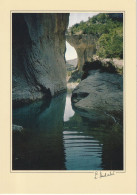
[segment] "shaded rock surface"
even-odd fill
[[[97,38],[95,36],[91,35],[81,34],[83,35],[68,35],[66,36],[67,40],[68,41],[70,45],[74,47],[77,53],[78,59],[78,64],[77,64],[79,72],[80,71],[82,71],[82,68],[85,62],[88,61],[92,61],[93,56],[96,52],[96,44]]]
[[[110,65],[114,67],[112,68],[115,68],[116,72],[121,74],[122,76],[123,72],[124,63],[123,59],[114,58],[110,59],[112,58],[101,58],[95,55],[93,57],[93,62],[92,63],[97,61],[101,61],[100,62],[102,65],[103,66],[108,68],[108,70]]]
[[[72,100],[74,108],[78,109],[80,111],[85,111],[86,115],[90,116],[91,117],[96,118],[96,114],[98,113],[102,118],[108,116],[106,117],[111,117],[115,122],[117,121],[122,124],[123,112],[123,77],[120,75],[116,74],[112,74],[105,72],[100,72],[100,70],[91,70],[93,71],[89,71],[89,75],[86,79],[82,80],[78,86],[74,89],[72,96]]]
[[[100,72],[116,73],[122,75],[123,73],[123,60],[113,59],[115,60],[107,59],[101,59],[97,58],[95,59],[91,62],[85,62],[84,66],[83,67],[83,75],[81,71],[81,78],[82,80],[86,78],[88,78],[86,77],[91,74],[89,72],[92,70],[98,70],[96,69],[100,70]]]
[[[69,18],[69,14],[62,14],[58,13],[50,14],[45,14],[41,13],[33,14],[14,13],[12,16],[12,67],[13,92],[12,90],[13,98],[13,103],[23,102],[28,102],[45,97],[48,98],[57,94],[61,91],[66,89],[66,80],[65,53],[65,32],[68,25]]]

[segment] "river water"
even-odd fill
[[[13,131],[12,136],[12,169],[15,170],[123,170],[123,134],[122,129],[119,125],[114,123],[111,119],[108,121],[94,121],[84,113],[78,112],[72,108],[71,103],[71,93],[69,93],[60,95],[52,99],[48,105],[44,101],[40,101],[14,109],[13,110],[13,124],[19,125],[24,127],[24,131]]]

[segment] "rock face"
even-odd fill
[[[35,14],[31,13],[23,14],[14,13],[12,16],[12,72],[13,88],[12,92],[13,96],[13,103],[23,102],[28,102],[45,97],[49,97],[53,96],[66,89],[66,80],[65,53],[65,32],[68,25],[69,18],[69,14],[63,14],[57,13],[51,14],[45,13],[47,14],[39,13]]]
[[[75,108],[79,110],[86,111],[87,114],[93,118],[96,118],[97,113],[102,119],[106,117],[107,116],[112,118],[115,122],[118,121],[122,124],[123,112],[123,77],[120,75],[116,74],[112,74],[105,72],[100,72],[100,70],[91,70],[93,71],[89,71],[89,75],[87,78],[80,82],[80,83],[74,90],[72,96],[72,101]]]
[[[96,44],[97,38],[95,36],[91,35],[81,34],[83,35],[68,35],[66,36],[67,40],[68,41],[70,45],[74,47],[77,53],[78,57],[78,70],[81,71],[83,66],[86,61],[92,61],[93,54],[97,53],[96,52]]]

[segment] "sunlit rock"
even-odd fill
[[[83,35],[68,35],[66,36],[67,40],[70,44],[70,45],[74,47],[77,53],[78,57],[78,70],[81,71],[82,71],[83,66],[86,61],[92,61],[93,57],[93,56],[96,52],[96,44],[97,38],[95,36],[91,35],[81,34]]]

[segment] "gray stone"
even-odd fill
[[[44,98],[42,97],[48,98],[53,96],[57,94],[66,89],[66,79],[65,54],[65,32],[67,28],[69,19],[69,14],[53,13],[55,14],[48,13],[42,14],[44,13],[26,13],[28,14],[20,13],[13,13],[12,16],[12,33],[13,37],[12,42],[12,78],[13,84],[12,95],[14,103],[23,102],[29,102],[34,100]]]
[[[78,110],[82,110],[85,111],[90,117],[90,115],[98,112],[100,115],[104,116],[109,116],[114,120],[122,120],[123,114],[123,77],[120,75],[116,74],[112,74],[105,72],[100,72],[100,70],[93,70],[88,73],[90,74],[86,79],[81,81],[79,85],[75,88],[72,94],[72,100],[74,108]]]
[[[80,71],[82,71],[83,66],[86,61],[92,61],[93,57],[93,56],[96,52],[96,46],[97,38],[95,36],[91,35],[82,34],[80,35],[68,35],[66,36],[67,40],[70,44],[70,45],[74,47],[77,53],[78,57],[78,64],[77,64],[79,72]]]

